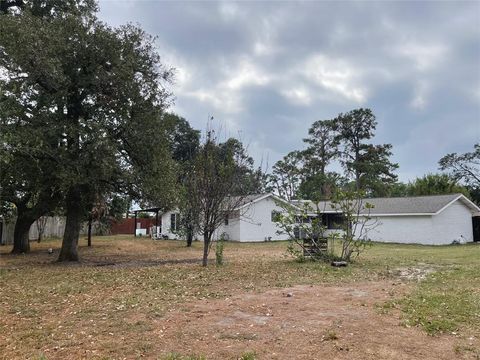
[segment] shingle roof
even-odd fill
[[[390,215],[395,214],[403,215],[408,214],[435,214],[453,201],[458,198],[473,211],[478,211],[478,207],[469,201],[461,194],[450,194],[448,195],[438,195],[428,196],[406,197],[380,198],[374,198],[364,199],[364,201],[374,205],[374,208],[369,210],[371,215],[380,214]],[[326,212],[334,212],[334,209],[328,201],[319,202],[319,208],[324,210]],[[303,204],[313,205],[312,203],[303,201]]]
[[[239,208],[245,205],[253,202],[258,199],[262,197],[264,197],[268,194],[262,193],[264,194],[254,194],[243,196],[235,196],[230,199],[232,199],[231,201],[235,204],[237,208]]]

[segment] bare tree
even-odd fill
[[[288,253],[300,261],[304,261],[307,256],[312,261],[327,260],[332,257],[332,245],[328,246],[328,237],[326,232],[327,228],[323,221],[323,214],[325,210],[325,204],[310,202],[310,201],[295,205],[281,201],[276,201],[276,204],[284,210],[275,215],[275,222],[280,229],[277,234],[283,234],[288,236],[289,242],[287,249]]]
[[[379,223],[375,218],[370,216],[373,205],[365,201],[363,192],[351,191],[337,191],[332,200],[327,202],[307,202],[296,205],[276,203],[285,210],[277,216],[276,223],[281,229],[280,233],[288,235],[289,239],[288,252],[299,260],[304,260],[306,256],[315,261],[339,259],[345,261],[350,261],[366,249],[371,243],[369,234]],[[337,219],[328,221],[336,223],[335,230],[327,232],[327,219],[324,215],[332,215],[332,209]],[[336,243],[340,243],[341,251],[338,255],[334,248]]]
[[[203,237],[204,246],[202,266],[208,266],[208,256],[213,240],[214,233],[224,222],[226,217],[233,213],[242,205],[247,194],[241,188],[241,178],[246,166],[244,153],[239,153],[236,146],[227,146],[233,142],[219,143],[213,130],[208,130],[204,141],[193,163],[192,173],[187,183],[190,208],[195,210],[195,227]]]
[[[458,181],[462,180],[468,185],[475,188],[480,188],[480,143],[474,144],[474,151],[462,154],[452,153],[446,155],[440,159],[439,164],[441,170],[450,171],[452,176]]]
[[[370,216],[373,205],[364,200],[364,192],[358,191],[338,191],[331,202],[331,207],[338,212],[342,214],[343,220],[340,227],[342,231],[335,235],[341,240],[341,253],[340,258],[345,261],[350,261],[364,251],[371,243],[369,233],[376,228],[379,224],[377,219]]]

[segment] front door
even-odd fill
[[[480,216],[477,216],[472,218],[473,232],[473,238],[475,242],[480,242]]]

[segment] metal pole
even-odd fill
[[[90,215],[88,222],[88,232],[87,239],[88,247],[90,247],[92,243],[91,241],[92,235],[92,216]]]
[[[134,235],[136,238],[136,234],[137,220],[137,211],[135,211],[134,214]]]

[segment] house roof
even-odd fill
[[[238,203],[236,208],[240,208],[244,206],[258,201],[266,197],[266,195],[270,195],[268,194],[250,194],[252,195],[240,196],[236,196],[232,197],[233,204],[234,203]]]
[[[238,210],[267,198],[271,197],[278,201],[282,202],[289,205],[296,205],[290,203],[286,200],[279,197],[271,193],[264,193],[262,194],[255,194],[239,197],[233,197],[234,204],[237,201],[240,201],[236,207],[236,210]]]
[[[384,216],[427,215],[434,215],[439,213],[451,204],[458,200],[468,207],[472,213],[480,211],[480,208],[462,194],[451,194],[447,195],[442,195],[407,197],[379,198],[372,198],[364,199],[364,203],[368,203],[374,206],[369,212],[370,215]],[[337,212],[329,201],[323,201],[318,204],[321,211],[326,213],[331,212],[333,213]],[[302,201],[302,203],[313,209],[311,202]]]

